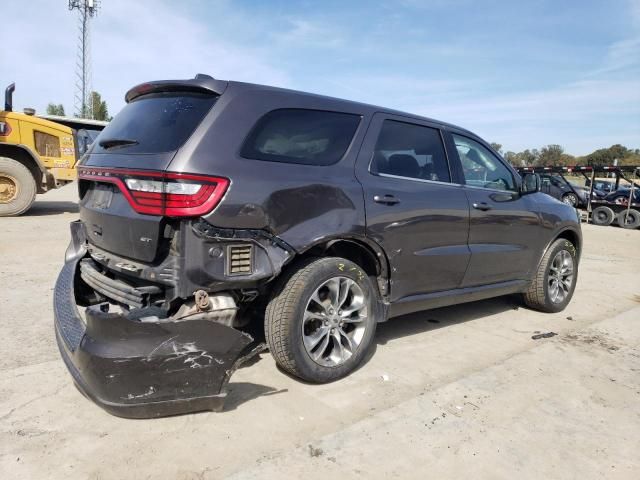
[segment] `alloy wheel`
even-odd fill
[[[573,282],[574,264],[573,258],[567,250],[560,250],[555,256],[549,268],[548,281],[548,292],[551,302],[556,303],[562,303],[570,293]]]
[[[303,342],[306,350],[312,360],[319,365],[327,367],[336,367],[342,365],[355,353],[363,339],[367,325],[368,312],[366,299],[362,289],[354,280],[346,277],[333,277],[320,285],[311,296],[306,305],[302,326]]]

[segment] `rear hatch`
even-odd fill
[[[79,166],[80,217],[85,226],[90,243],[121,256],[144,262],[153,262],[161,252],[169,218],[200,215],[212,207],[222,195],[227,185],[223,179],[167,171],[172,159],[193,133],[220,96],[216,91],[186,82],[182,84],[157,83],[140,85],[127,94],[128,103],[101,133]]]

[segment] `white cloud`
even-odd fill
[[[487,69],[461,73],[456,67],[468,59],[489,57],[494,51],[488,42],[473,42],[467,33],[447,38],[428,38],[406,29],[407,18],[391,14],[403,8],[394,3],[390,15],[372,16],[366,35],[347,24],[340,12],[322,11],[303,15],[290,8],[284,16],[277,11],[246,9],[227,0],[187,2],[107,0],[93,23],[93,87],[105,97],[113,115],[123,104],[124,93],[135,84],[152,79],[192,77],[198,71],[218,77],[304,89],[396,108],[456,123],[515,150],[556,142],[574,154],[619,142],[638,147],[640,137],[640,0],[627,0],[630,29],[612,44],[600,61],[587,60],[597,67],[555,85],[552,71],[546,77],[545,88],[526,87],[491,71],[491,61],[504,61],[504,50],[494,49],[503,56],[487,59]],[[17,84],[16,107],[33,106],[41,112],[49,101],[64,104],[69,114],[73,112],[77,30],[76,15],[68,11],[64,0],[3,0],[3,17],[13,21],[3,23],[3,37],[10,47],[0,50],[0,87],[14,79]],[[446,8],[447,2],[398,1],[413,15],[417,15],[412,7]],[[547,65],[529,49],[521,57]],[[518,58],[511,67],[518,75]],[[563,64],[556,53],[557,65]]]
[[[226,37],[236,26],[230,23],[238,20],[227,8],[225,2],[207,3],[205,8],[211,9],[208,21],[191,18],[173,3],[115,0],[110,0],[101,4],[101,9],[92,26],[93,87],[106,99],[112,114],[122,107],[125,92],[137,83],[153,79],[193,77],[196,73],[208,73],[217,78],[232,79],[286,86],[290,84],[289,76],[283,71],[271,65],[262,47],[244,47]],[[3,39],[20,39],[14,42],[0,54],[0,71],[5,84],[15,78],[17,85],[16,106],[33,106],[42,112],[48,102],[63,103],[68,114],[73,113],[77,30],[76,15],[67,10],[65,2],[38,0],[27,2],[12,0],[3,7],[3,17],[12,18],[14,22],[3,22]]]
[[[218,12],[213,21],[201,22],[179,14],[180,9],[174,6],[162,7],[121,0],[110,0],[108,11],[106,3],[100,25],[96,24],[94,49],[94,85],[96,89],[117,92],[119,104],[127,89],[138,83],[152,79],[173,78],[189,78],[198,73],[206,73],[218,78],[239,80],[280,85],[288,85],[289,79],[285,73],[271,66],[259,49],[244,48],[226,39],[224,33],[229,30],[228,19],[221,4],[214,7]]]
[[[287,29],[271,34],[271,38],[282,46],[289,48],[311,47],[332,48],[336,48],[344,45],[345,41],[341,32],[325,23],[299,18],[291,17],[287,19],[288,29]]]

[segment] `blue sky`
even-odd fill
[[[461,125],[489,140],[504,144],[505,149],[517,151],[553,143],[562,144],[569,153],[582,154],[617,143],[640,148],[640,0],[532,0],[525,2],[498,0],[390,0],[385,2],[353,1],[160,1],[101,0],[101,9],[92,26],[93,86],[107,101],[112,114],[122,108],[124,92],[133,85],[151,79],[191,77],[199,71],[216,77],[276,85],[372,103],[429,116]],[[0,50],[0,83],[17,82],[16,107],[32,106],[42,112],[49,101],[64,104],[68,114],[73,111],[77,29],[76,16],[67,10],[67,0],[3,0],[3,17],[14,21],[2,23],[4,49]]]

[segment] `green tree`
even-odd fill
[[[510,151],[506,151],[503,156],[505,160],[514,166],[521,166],[518,162],[518,155],[516,152]]]
[[[538,166],[544,166],[565,165],[564,161],[568,160],[564,154],[564,149],[559,145],[555,144],[551,144],[545,146],[541,148],[538,159]]]
[[[92,118],[96,120],[110,121],[111,119],[108,112],[108,108],[106,102],[102,100],[101,95],[95,91],[91,91],[91,104]]]
[[[513,165],[518,167],[527,166],[534,166],[538,165],[539,153],[536,149],[531,150],[527,149],[518,153],[510,151],[505,153],[504,157]]]
[[[584,165],[612,165],[617,161],[617,165],[640,165],[640,149],[631,149],[619,144],[612,145],[611,147],[599,149],[587,155],[576,157],[565,152],[562,146],[555,144],[551,144],[542,147],[540,150],[535,149],[518,152],[509,151],[504,154],[504,158],[513,165],[518,167],[525,166],[561,166]]]
[[[608,148],[599,149],[583,157],[586,164],[597,165],[613,165],[617,159],[618,164],[632,164],[627,162],[632,158],[636,158],[634,151],[620,144],[615,144]]]
[[[65,112],[63,104],[59,104],[49,103],[46,108],[46,113],[49,115],[65,116]]]
[[[500,144],[495,142],[491,142],[490,144],[493,149],[497,152],[502,155],[503,154],[502,149],[502,144]]]

